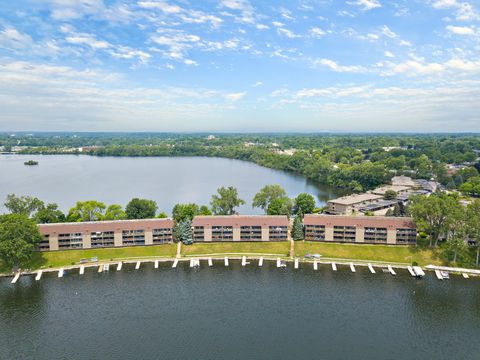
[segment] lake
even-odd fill
[[[217,260],[210,269],[204,261],[200,269],[190,269],[186,263],[173,270],[167,262],[155,270],[152,263],[144,265],[136,272],[133,265],[124,265],[123,271],[98,274],[95,269],[88,269],[83,277],[78,275],[78,270],[72,271],[63,279],[58,279],[54,273],[46,275],[37,283],[32,276],[23,276],[16,285],[9,284],[11,279],[0,279],[0,359],[62,359],[212,359],[343,359],[406,359],[477,359],[480,351],[480,279],[465,279],[454,275],[450,281],[437,281],[431,273],[421,280],[412,279],[405,270],[399,270],[396,277],[383,273],[371,274],[364,267],[352,274],[347,266],[339,266],[338,272],[333,272],[329,265],[321,265],[317,272],[310,265],[301,264],[299,269],[277,269],[273,263],[266,262],[261,269],[255,261],[243,269],[238,261],[231,261],[229,269]]]
[[[238,189],[240,197],[248,203],[237,210],[244,214],[262,214],[262,209],[252,209],[251,205],[252,197],[266,184],[280,184],[292,198],[302,192],[311,193],[317,200],[319,207],[330,199],[338,196],[338,190],[312,183],[301,176],[277,170],[270,169],[248,162],[220,158],[190,157],[98,157],[83,155],[47,155],[43,156],[23,155],[0,155],[0,212],[4,212],[3,201],[9,193],[35,196],[46,202],[56,202],[64,212],[75,205],[75,201],[97,200],[110,204],[116,203],[124,206],[134,197],[152,199],[156,201],[160,210],[169,213],[175,204],[193,202],[202,205],[208,205],[212,196],[220,186],[234,186]],[[24,161],[33,160],[40,162],[38,166],[25,166]]]

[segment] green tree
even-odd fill
[[[172,212],[172,216],[174,221],[176,222],[180,222],[184,220],[192,220],[199,212],[199,206],[196,204],[192,203],[189,203],[185,204],[177,204],[173,207]]]
[[[289,216],[291,214],[292,206],[292,202],[290,198],[286,197],[287,198],[281,198],[273,199],[270,203],[267,209],[267,214],[270,215],[285,215]]]
[[[168,214],[164,212],[160,212],[157,217],[158,218],[162,219],[163,218],[168,218]]]
[[[397,193],[395,191],[391,190],[387,190],[384,195],[384,199],[387,200],[395,200],[397,197]]]
[[[155,218],[156,213],[158,209],[157,203],[153,200],[134,198],[127,204],[125,211],[128,219],[144,219]]]
[[[17,196],[14,194],[8,194],[4,206],[13,214],[21,214],[25,215],[29,218],[34,213],[43,207],[44,207],[44,203],[39,199],[35,197],[29,196]]]
[[[476,260],[475,262],[478,267],[480,259],[480,199],[476,199],[467,206],[467,216],[466,214],[467,219],[468,233],[471,239],[475,241],[476,253]]]
[[[62,211],[58,209],[58,205],[54,203],[51,203],[46,206],[42,206],[36,213],[33,218],[37,223],[60,223],[65,221],[66,219],[65,215]]]
[[[78,222],[99,221],[103,220],[104,216],[104,211],[106,207],[104,203],[93,200],[87,201],[80,201],[76,203],[75,207],[71,208],[68,213],[67,220],[73,222]]]
[[[27,264],[32,257],[35,250],[35,246],[42,238],[36,223],[23,214],[9,214],[0,216],[0,259],[9,266],[21,266]]]
[[[302,213],[300,214],[309,214],[313,213],[315,208],[316,204],[315,200],[313,196],[307,193],[300,193],[294,200],[294,213],[296,214],[300,212]]]
[[[125,219],[128,217],[127,216],[121,205],[115,204],[111,204],[113,205],[108,206],[105,212],[104,218],[102,219],[107,220],[120,220]]]
[[[215,215],[231,215],[235,214],[235,209],[239,206],[245,204],[245,201],[239,198],[237,188],[230,186],[228,188],[222,187],[217,190],[218,195],[212,195],[211,205],[212,211]]]
[[[433,242],[437,247],[440,235],[444,234],[448,234],[455,214],[461,206],[457,197],[441,193],[442,194],[433,194],[429,196],[412,196],[409,211],[413,218],[419,229],[429,234],[430,238],[430,245],[431,247]]]
[[[280,185],[275,184],[271,185],[267,185],[262,188],[254,197],[252,203],[252,207],[256,207],[261,208],[266,211],[269,205],[273,200],[281,198],[286,198],[287,195],[284,189]]]
[[[173,235],[176,242],[181,241],[186,245],[190,244],[193,242],[192,233],[192,223],[190,219],[187,218],[175,224],[173,231]]]
[[[204,216],[208,216],[212,215],[212,211],[206,205],[202,205],[199,210],[198,215]]]
[[[301,217],[297,215],[294,220],[292,228],[292,239],[296,241],[299,240],[303,240],[304,238],[304,230],[303,225],[301,219]]]

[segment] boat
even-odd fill
[[[29,160],[29,161],[24,162],[24,165],[29,166],[33,166],[38,165],[38,162],[33,160]]]
[[[445,279],[450,279],[449,272],[445,271],[440,271],[440,273],[444,280]]]
[[[284,268],[288,267],[287,266],[287,262],[285,260],[281,260],[279,266],[279,267]]]

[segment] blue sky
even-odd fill
[[[246,0],[213,0],[209,1],[161,0],[17,0],[2,2],[0,10],[0,130],[151,131],[449,131],[480,131],[480,2],[476,0],[347,0],[250,1]]]

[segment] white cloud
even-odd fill
[[[51,16],[56,20],[66,21],[74,19],[79,19],[85,16],[99,15],[105,11],[105,6],[102,0],[50,0],[52,7]]]
[[[20,33],[19,31],[12,27],[7,27],[0,31],[0,48],[5,48],[13,50],[24,49],[30,47],[32,44],[32,38],[27,34]]]
[[[461,35],[475,35],[475,31],[473,28],[469,27],[465,27],[449,25],[446,28],[448,31],[454,34]]]
[[[359,7],[364,11],[368,11],[373,9],[381,7],[381,3],[377,0],[357,0],[353,2],[348,2],[349,4],[358,6]]]
[[[435,0],[432,4],[433,7],[437,9],[450,9],[454,10],[456,19],[460,21],[471,21],[480,20],[480,15],[476,9],[468,2],[464,2],[456,0]]]
[[[314,66],[322,66],[326,67],[335,72],[346,73],[354,73],[367,72],[365,71],[368,70],[361,66],[356,65],[344,66],[340,65],[334,61],[329,59],[319,59],[321,60],[316,60],[313,62]]]
[[[272,24],[273,26],[278,27],[283,27],[285,24],[281,22],[275,21],[273,21]]]
[[[251,4],[248,0],[221,0],[220,5],[231,10],[239,11],[241,14],[241,16],[236,18],[238,21],[249,24],[254,24],[256,23],[253,6]]]
[[[390,58],[394,58],[393,52],[392,54],[390,51],[385,51],[384,54],[385,56]]]
[[[290,39],[298,38],[302,37],[301,36],[295,33],[290,30],[283,28],[277,28],[277,32],[278,34],[286,37]]]
[[[259,81],[256,82],[256,83],[251,86],[255,87],[259,87],[263,85],[263,82]]]
[[[396,38],[398,35],[389,28],[388,26],[384,25],[381,29],[381,34],[389,38]]]
[[[230,93],[225,95],[225,98],[230,101],[234,101],[235,102],[241,100],[246,94],[246,92],[239,92],[235,93]]]
[[[325,31],[318,27],[312,27],[314,28],[310,28],[309,33],[312,37],[316,38],[320,38],[324,36],[326,33]]]

